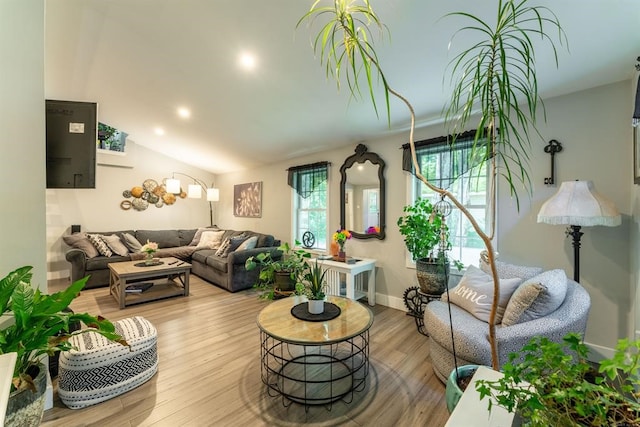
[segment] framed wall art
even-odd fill
[[[233,207],[234,211],[234,216],[239,217],[245,217],[258,218],[262,216],[262,181],[242,184],[234,185],[234,203]]]

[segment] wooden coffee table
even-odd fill
[[[334,319],[323,321],[309,321],[298,319],[291,314],[292,308],[300,302],[294,297],[285,298],[271,303],[258,314],[257,323],[260,329],[261,351],[261,377],[270,395],[282,397],[283,405],[288,406],[292,401],[307,406],[324,404],[329,410],[333,402],[341,400],[349,404],[353,398],[353,392],[364,390],[369,371],[369,330],[373,322],[373,315],[370,309],[357,301],[342,297],[330,296],[326,299],[340,308],[340,315]]]
[[[160,258],[161,265],[145,266],[143,260],[109,263],[110,275],[110,294],[116,299],[121,309],[129,305],[151,301],[174,296],[189,296],[189,281],[191,264],[172,257]],[[128,285],[151,282],[152,287],[140,293],[130,293],[125,291]]]

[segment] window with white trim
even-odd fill
[[[327,250],[328,228],[328,162],[321,162],[312,164],[289,168],[289,174],[288,178],[289,184],[294,190],[293,195],[293,231],[294,241],[306,242],[305,233],[313,235],[313,243],[312,248]]]
[[[416,154],[421,173],[430,182],[438,187],[447,189],[468,209],[484,231],[488,232],[490,213],[489,196],[489,163],[478,161],[489,156],[487,139],[475,140],[475,130],[459,135],[454,144],[450,144],[451,137],[442,137],[416,142]],[[461,261],[464,265],[477,264],[480,252],[486,247],[467,218],[455,205],[452,204],[452,213],[445,219],[449,228],[452,247],[449,257]],[[440,200],[440,195],[430,189],[412,174],[411,178],[412,192],[409,203],[413,203],[419,197],[430,199],[434,204]],[[414,173],[409,146],[404,144],[403,169]]]

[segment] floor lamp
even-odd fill
[[[573,237],[574,257],[574,281],[579,282],[579,259],[580,239],[582,235],[581,226],[617,226],[621,224],[621,217],[614,204],[596,192],[591,181],[575,181],[563,182],[556,194],[546,201],[542,206],[537,217],[537,222],[555,225],[569,225],[565,234]]]
[[[182,175],[187,177],[194,181],[194,183],[188,185],[187,198],[202,198],[202,190],[206,190],[206,198],[209,203],[210,225],[213,225],[213,210],[212,201],[219,201],[219,189],[212,186],[208,187],[203,181],[181,172],[172,172],[172,177],[165,180],[167,192],[171,193],[178,194],[182,191],[180,180],[176,179],[174,175]]]

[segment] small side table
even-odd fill
[[[405,305],[408,310],[407,315],[414,317],[414,318],[418,332],[428,337],[428,335],[424,328],[424,307],[430,302],[441,298],[441,294],[428,294],[421,291],[419,287],[415,286],[406,289],[403,296]]]

